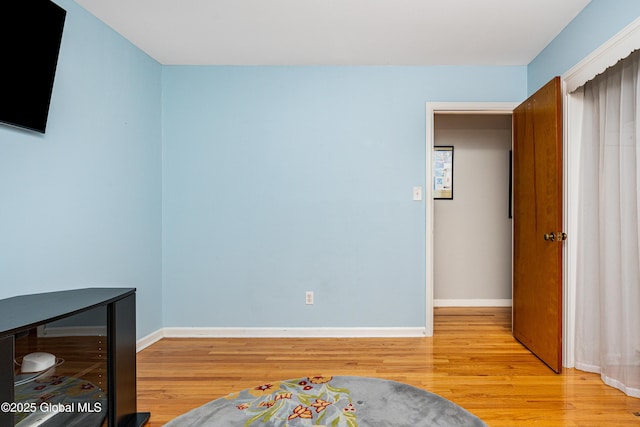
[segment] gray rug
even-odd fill
[[[381,379],[346,376],[330,377],[308,377],[265,384],[217,399],[191,411],[169,422],[166,427],[204,426],[219,427],[237,427],[264,426],[282,427],[311,426],[344,427],[414,427],[487,426],[484,422],[461,407],[444,398],[409,385]]]

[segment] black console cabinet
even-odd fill
[[[136,341],[135,288],[87,288],[83,289],[20,296],[0,300],[0,402],[15,402],[14,384],[16,340],[38,327],[55,322],[60,322],[94,310],[105,313],[106,337],[106,364],[107,403],[106,426],[111,427],[131,427],[144,425],[147,421],[150,413],[137,413],[136,380]],[[14,426],[14,414],[10,412],[0,411],[0,426]]]

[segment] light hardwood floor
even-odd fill
[[[384,378],[404,382],[438,394],[462,406],[484,420],[490,426],[594,426],[640,426],[640,399],[631,398],[601,382],[599,376],[571,369],[557,375],[513,339],[511,332],[510,308],[437,308],[433,338],[325,339],[260,338],[254,339],[164,339],[138,353],[138,410],[151,412],[150,427],[158,427],[179,415],[218,397],[271,381],[318,375],[348,375]]]

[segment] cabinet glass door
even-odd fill
[[[107,398],[108,394],[107,373],[107,306],[101,306],[56,321],[32,328],[15,336],[14,390],[16,411],[14,417],[14,425],[19,427],[36,426],[46,423],[46,427],[80,425],[88,427],[107,427]]]

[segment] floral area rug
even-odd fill
[[[345,376],[330,377],[308,377],[264,384],[214,400],[171,421],[165,427],[203,426],[224,427],[241,427],[264,426],[282,427],[313,426],[340,427],[418,427],[487,426],[481,420],[461,407],[442,397],[403,383],[373,378]]]

